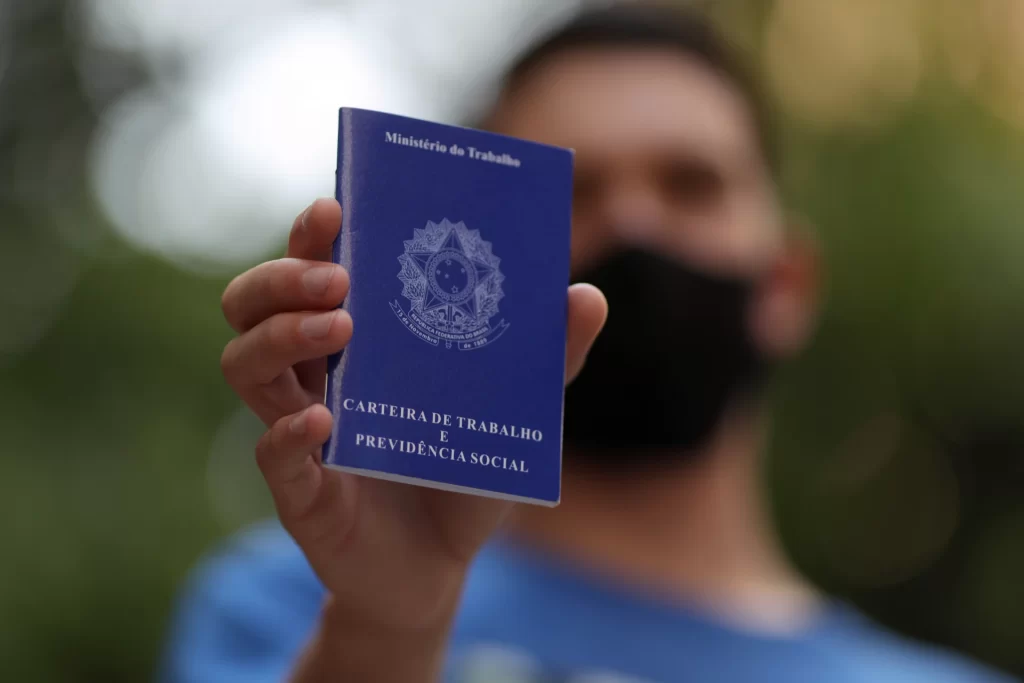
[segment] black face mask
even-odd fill
[[[574,281],[591,283],[601,289],[609,303],[609,318],[595,342],[580,376],[565,390],[564,431],[567,456],[588,463],[631,468],[642,464],[673,463],[707,443],[732,400],[744,392],[754,389],[764,374],[765,362],[750,338],[747,321],[755,281],[703,273],[673,259],[635,248],[616,252],[589,272],[579,274]]]

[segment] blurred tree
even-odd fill
[[[144,681],[157,655],[173,593],[190,562],[223,530],[214,526],[202,479],[212,433],[235,404],[219,377],[217,360],[228,331],[220,320],[218,302],[223,280],[198,278],[132,252],[113,239],[91,199],[87,174],[90,137],[105,106],[144,77],[125,55],[91,54],[69,28],[68,3],[25,0],[0,6],[0,65],[0,347],[0,530],[4,560],[0,567],[0,659],[10,680],[55,681]],[[111,77],[105,92],[85,92],[77,70],[82,59],[105,59]]]

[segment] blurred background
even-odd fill
[[[559,0],[0,0],[0,558],[0,660],[5,679],[60,683],[142,681],[152,674],[175,592],[187,569],[213,542],[272,511],[250,454],[261,427],[230,393],[219,372],[219,353],[230,333],[219,311],[219,294],[232,275],[281,251],[292,219],[313,197],[333,194],[336,108],[348,104],[458,124],[480,109],[511,54],[582,3]],[[1024,3],[1014,0],[723,0],[706,4],[732,38],[751,52],[784,117],[785,196],[818,230],[828,266],[826,310],[816,344],[780,385],[776,433],[767,476],[787,547],[808,576],[900,632],[956,648],[1024,676],[1024,248]]]

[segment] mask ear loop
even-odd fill
[[[770,263],[765,265],[758,279],[759,284],[748,318],[748,326],[753,337],[766,356],[777,361],[797,356],[809,344],[817,329],[820,315],[821,287],[821,259],[820,245],[808,222],[799,219],[785,232],[783,249]]]

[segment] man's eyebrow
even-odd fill
[[[730,166],[743,161],[742,156],[732,152],[720,152],[704,149],[677,146],[675,147],[666,147],[653,157],[659,165],[698,167],[706,168],[724,175]]]
[[[679,147],[666,146],[664,150],[666,155],[675,155],[680,159],[706,164],[724,172],[731,170],[755,168],[762,163],[762,158],[758,150],[748,149],[742,146],[732,145],[726,145],[713,150],[705,146],[691,146]]]

